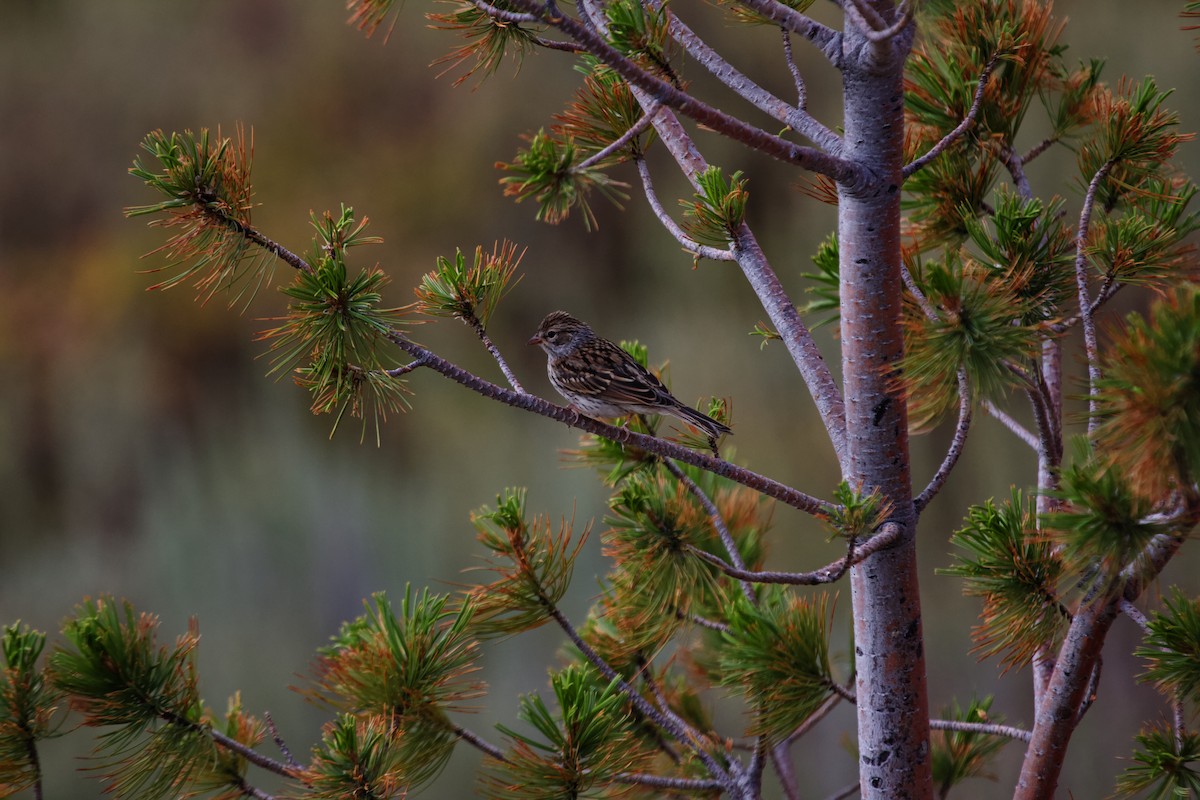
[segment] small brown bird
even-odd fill
[[[545,317],[529,343],[539,345],[548,355],[547,371],[551,384],[579,413],[591,418],[604,419],[633,414],[669,414],[704,431],[712,441],[731,430],[727,426],[682,403],[651,373],[620,347],[596,334],[588,325],[562,311],[555,311]]]

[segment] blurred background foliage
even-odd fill
[[[533,222],[534,207],[503,200],[493,162],[511,159],[521,142],[565,105],[578,77],[561,53],[538,53],[517,74],[509,64],[482,87],[472,78],[457,89],[429,63],[458,45],[452,35],[428,30],[417,3],[404,8],[388,45],[347,28],[343,4],[255,0],[179,2],[3,0],[0,17],[0,622],[22,621],[52,633],[81,598],[109,591],[161,616],[167,639],[199,618],[201,692],[215,707],[240,688],[247,712],[271,711],[294,752],[307,752],[327,715],[288,690],[342,621],[360,613],[362,600],[380,589],[400,597],[407,582],[446,591],[480,560],[468,514],[508,486],[527,486],[532,511],[600,521],[608,498],[587,470],[566,469],[559,450],[575,446],[577,435],[544,419],[487,402],[427,372],[414,375],[413,410],[386,425],[381,448],[361,443],[352,424],[328,440],[329,420],[307,414],[308,397],[287,380],[268,380],[264,345],[253,339],[284,306],[274,290],[261,293],[245,314],[193,303],[189,287],[147,297],[144,253],[163,243],[162,234],[121,218],[122,208],[154,199],[126,171],[144,134],[153,129],[252,126],[255,146],[256,226],[297,252],[307,248],[309,214],[350,204],[386,242],[357,253],[378,262],[393,280],[385,300],[402,305],[436,258],[508,238],[530,248],[521,265],[526,277],[498,308],[490,332],[530,390],[552,398],[541,354],[524,343],[546,311],[566,308],[612,338],[636,338],[649,345],[652,363],[670,358],[678,396],[733,395],[737,427],[728,452],[767,474],[827,497],[835,487],[836,463],[785,349],[747,335],[764,314],[732,266],[691,262],[651,218],[637,185],[624,213],[597,201],[598,232],[585,233],[577,218],[555,227]],[[961,597],[957,579],[936,575],[967,506],[1034,482],[1034,455],[982,414],[955,475],[924,516],[921,534],[931,694],[935,709],[995,692],[992,710],[1015,724],[1029,723],[1029,681],[968,654],[978,604]],[[1105,77],[1157,75],[1188,130],[1200,129],[1200,58],[1177,16],[1182,3],[1059,2],[1073,59],[1107,58]],[[1167,713],[1152,689],[1129,679],[1145,667],[1130,655],[1139,633],[1124,622],[1110,636],[1098,703],[1081,726],[1064,773],[1063,790],[1082,798],[1107,795],[1140,723]],[[801,194],[798,173],[705,136],[710,161],[750,176],[749,221],[799,303],[811,255],[834,225],[834,211]],[[518,693],[547,690],[546,666],[556,661],[561,637],[548,628],[489,646],[484,661],[491,694],[464,724],[486,734],[497,721],[513,723]],[[809,776],[811,796],[822,796],[854,778],[854,759],[844,751],[853,713],[844,705],[807,739],[797,773]],[[755,46],[760,30],[730,27],[697,0],[680,0],[690,25],[731,41],[739,67],[786,95],[789,79],[775,46]],[[814,521],[780,507],[769,542],[772,566],[809,570],[837,552]],[[87,736],[60,739],[47,745],[47,797],[98,797],[100,786],[77,773]],[[467,328],[448,320],[418,330],[419,340],[495,380],[499,373]],[[581,622],[606,565],[596,536],[585,545],[564,609]],[[840,88],[808,48],[797,44],[816,116],[835,126]],[[1069,177],[1073,155],[1061,150],[1031,170],[1036,194],[1064,193],[1074,214],[1082,191]],[[451,767],[427,796],[460,797],[471,793],[477,752],[460,746]],[[941,429],[914,441],[916,480],[924,482],[939,462],[950,432]],[[997,764],[1004,780],[975,787],[980,798],[1007,796],[1019,755],[1014,744]],[[1198,558],[1185,552],[1166,576],[1196,594]],[[661,198],[691,196],[670,165],[659,160],[656,175]],[[1200,175],[1200,147],[1193,141],[1182,150],[1186,171]],[[719,708],[731,733],[743,725],[737,708]],[[838,360],[829,327],[820,330],[827,357]],[[1121,297],[1126,312],[1147,299],[1132,290]],[[832,23],[835,7],[828,3],[812,13]]]

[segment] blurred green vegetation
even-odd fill
[[[353,425],[328,440],[329,419],[308,416],[306,395],[286,381],[272,382],[255,336],[283,304],[268,290],[240,317],[215,300],[202,309],[187,288],[146,297],[143,254],[162,243],[160,233],[121,218],[121,208],[151,199],[126,171],[146,131],[248,124],[256,140],[257,226],[295,251],[308,245],[308,214],[351,203],[386,243],[364,251],[393,277],[388,300],[401,305],[438,256],[508,238],[530,248],[521,266],[527,276],[493,316],[492,335],[531,390],[551,397],[542,356],[524,343],[545,312],[564,307],[610,336],[647,342],[652,360],[671,359],[674,390],[683,399],[715,394],[735,397],[736,457],[775,477],[828,497],[837,482],[832,454],[786,351],[747,335],[764,315],[733,267],[690,263],[649,216],[637,186],[624,214],[598,201],[599,232],[585,233],[576,218],[556,228],[533,223],[534,207],[502,199],[493,162],[506,159],[567,100],[576,78],[563,53],[536,54],[517,75],[509,65],[477,90],[427,66],[456,42],[426,28],[419,5],[405,8],[388,45],[347,28],[342,3],[226,0],[184,3],[5,0],[0,6],[0,440],[0,623],[20,619],[52,634],[82,597],[110,591],[162,616],[165,637],[199,618],[201,691],[215,707],[239,688],[248,712],[271,711],[294,752],[306,753],[326,716],[289,691],[316,651],[374,590],[400,593],[407,582],[444,590],[479,561],[467,514],[508,486],[528,486],[530,509],[584,521],[604,515],[606,498],[592,474],[563,468],[559,451],[577,441],[570,431],[469,394],[431,374],[414,375],[414,410],[389,422],[380,448],[359,444]],[[961,597],[956,579],[934,576],[967,505],[1033,482],[1034,456],[982,413],[959,467],[922,522],[931,694],[936,708],[995,692],[993,708],[1015,724],[1029,723],[1028,680],[968,654],[978,604]],[[1106,79],[1155,73],[1189,130],[1200,128],[1200,58],[1176,16],[1183,3],[1059,2],[1075,58],[1107,57]],[[1167,714],[1150,688],[1132,683],[1137,632],[1122,622],[1111,637],[1098,701],[1075,739],[1062,784],[1078,798],[1107,795],[1141,721]],[[709,160],[750,176],[749,218],[795,299],[805,301],[799,275],[834,223],[834,212],[797,192],[797,174],[705,136]],[[561,637],[548,628],[494,645],[484,659],[492,693],[468,726],[487,735],[496,721],[513,721],[519,692],[543,689]],[[852,779],[856,766],[841,744],[853,714],[843,707],[806,740],[797,774],[811,775],[811,795],[820,797]],[[836,552],[813,521],[779,508],[770,542],[773,565],[810,569]],[[697,18],[711,8],[685,0],[697,29],[734,40],[739,66],[785,94],[789,78],[774,47],[754,46],[759,33]],[[96,797],[100,786],[77,774],[85,733],[48,745],[47,797]],[[499,375],[466,327],[444,320],[419,330],[419,338],[484,375]],[[808,49],[798,44],[814,113],[834,125],[840,90]],[[588,543],[564,608],[579,621],[598,590],[591,576],[605,570],[597,536]],[[1061,150],[1030,170],[1035,193],[1064,193],[1077,209],[1080,188],[1067,177],[1072,155]],[[430,796],[464,796],[471,791],[476,753],[464,746]],[[931,475],[949,439],[944,429],[914,442],[918,481]],[[1000,757],[1001,782],[976,787],[980,798],[1007,796],[1019,754],[1014,745]],[[1195,554],[1175,562],[1167,576],[1194,594],[1200,588]],[[656,162],[663,202],[690,194],[667,163]],[[1183,155],[1193,179],[1200,171],[1200,147],[1192,142]],[[720,712],[730,732],[742,726],[735,708]],[[827,356],[837,361],[831,331],[822,328]],[[813,12],[832,20],[831,3]]]

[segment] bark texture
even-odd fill
[[[878,488],[893,506],[891,519],[905,531],[895,546],[880,552],[853,568],[851,577],[854,617],[861,797],[871,800],[902,798],[921,800],[932,797],[928,706],[915,544],[916,519],[910,480],[906,404],[894,372],[903,354],[901,319],[900,206],[903,159],[903,64],[909,48],[904,34],[877,44],[848,32],[844,62],[845,156],[876,176],[868,190],[839,186],[839,235],[841,290],[841,325],[849,482],[867,492]],[[848,18],[847,32],[856,28]]]

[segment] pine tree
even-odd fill
[[[383,270],[362,264],[357,247],[375,242],[351,207],[313,217],[314,242],[299,256],[255,227],[246,132],[151,132],[131,172],[160,198],[127,212],[170,230],[161,288],[187,283],[237,304],[255,293],[276,261],[293,269],[286,315],[267,333],[274,369],[310,391],[313,412],[360,420],[364,434],[407,406],[419,373],[434,371],[482,397],[580,430],[575,459],[594,468],[612,493],[601,541],[613,564],[589,617],[573,622],[560,608],[588,529],[531,512],[520,489],[471,514],[493,578],[455,594],[409,591],[397,606],[379,594],[322,649],[304,692],[334,713],[308,763],[261,754],[268,725],[244,712],[238,697],[220,717],[198,697],[194,630],[161,645],[155,618],[109,596],[79,606],[46,660],[44,635],[15,625],[6,630],[0,700],[0,795],[42,783],[36,744],[60,732],[63,704],[99,733],[95,767],[119,797],[269,796],[253,784],[252,768],[287,777],[295,797],[399,797],[429,785],[461,742],[486,755],[479,791],[495,798],[593,797],[626,794],[760,798],[770,769],[788,797],[802,797],[790,750],[837,703],[854,703],[859,781],[840,796],[929,799],[987,771],[990,758],[1007,744],[1025,748],[1014,798],[1053,798],[1074,730],[1096,701],[1101,646],[1121,614],[1144,628],[1142,676],[1162,693],[1171,722],[1148,721],[1116,792],[1166,798],[1200,794],[1200,738],[1190,723],[1200,695],[1200,601],[1174,589],[1147,615],[1139,606],[1200,519],[1200,292],[1192,285],[1195,188],[1173,161],[1187,135],[1154,80],[1103,82],[1101,61],[1068,64],[1051,7],[1028,0],[845,1],[838,31],[807,17],[808,1],[724,0],[714,8],[675,10],[659,0],[581,0],[570,10],[539,0],[453,0],[429,19],[462,38],[445,60],[482,80],[507,60],[565,50],[583,76],[573,102],[502,168],[505,194],[535,203],[539,220],[595,222],[594,199],[626,200],[619,174],[640,182],[652,213],[691,258],[737,265],[764,308],[758,336],[782,343],[807,387],[841,469],[820,492],[801,491],[724,458],[701,437],[668,435],[657,419],[636,416],[618,427],[526,393],[487,330],[517,278],[523,251],[510,241],[438,259],[408,307],[382,307]],[[1037,473],[1007,499],[974,505],[953,537],[964,594],[982,599],[977,652],[1029,673],[1034,699],[1023,727],[1003,724],[982,696],[930,718],[915,545],[918,520],[956,465],[978,414],[994,416],[1037,455]],[[809,195],[837,206],[838,226],[813,258],[813,301],[802,308],[789,296],[746,218],[752,177],[708,163],[692,134],[701,126],[810,176]],[[500,727],[501,745],[461,725],[456,712],[485,689],[472,675],[485,642],[551,624],[562,630],[573,656],[550,680],[553,703],[536,694],[520,700],[521,729]],[[739,72],[685,21],[695,14],[721,14],[779,48],[795,99],[783,99]],[[836,561],[808,572],[770,571],[763,536],[777,502],[819,518],[845,549]],[[463,321],[494,358],[507,387],[470,372],[415,341],[411,324],[436,317]],[[795,45],[814,47],[843,78],[843,117],[838,128],[807,112],[808,87],[792,53]],[[936,475],[914,493],[908,435],[949,422],[955,433]],[[1055,150],[1073,151],[1080,198],[1035,193],[1030,165]],[[676,219],[658,198],[647,153],[665,150],[695,190]],[[832,597],[818,587],[848,581],[853,614],[853,663],[831,656]],[[1082,331],[1087,413],[1077,435],[1063,409],[1072,331]],[[724,111],[686,79],[701,69],[771,121],[768,128]],[[408,23],[390,0],[350,0],[352,21],[367,32]],[[704,692],[714,686],[742,698],[748,723],[738,732],[716,727]],[[810,330],[837,321],[842,380],[823,361]],[[1151,289],[1147,314],[1105,321],[1114,296]],[[1032,116],[1050,133],[1024,152],[1017,137]],[[731,403],[714,397],[702,410],[729,424]],[[650,365],[645,348],[627,342],[628,352]]]

